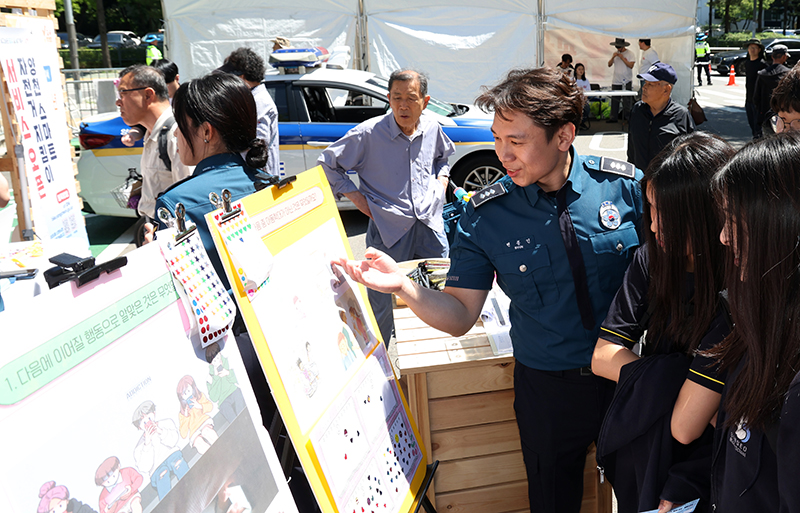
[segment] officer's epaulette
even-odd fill
[[[599,157],[599,168],[594,165],[598,158],[596,157],[591,157],[584,161],[585,165],[589,168],[633,179],[635,176],[636,169],[634,165],[628,162],[608,157]]]
[[[497,181],[496,183],[477,192],[470,198],[470,203],[473,208],[477,208],[490,200],[501,196],[507,194],[507,190],[503,183]]]

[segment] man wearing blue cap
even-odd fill
[[[676,137],[694,131],[695,125],[686,107],[671,100],[671,91],[677,80],[676,72],[669,64],[658,62],[637,77],[644,81],[642,89],[642,100],[636,103],[631,112],[629,130],[627,160],[640,169],[646,169],[653,157]]]

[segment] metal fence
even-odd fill
[[[98,80],[105,79],[116,79],[123,68],[101,68],[99,69],[61,69],[65,77],[65,83],[68,104],[67,109],[68,124],[74,136],[78,134],[80,121],[84,118],[99,113],[98,106]]]

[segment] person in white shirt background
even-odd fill
[[[632,69],[635,63],[635,57],[632,51],[626,48],[631,45],[623,38],[617,38],[609,44],[616,48],[608,62],[608,67],[613,67],[612,90],[632,90]],[[619,97],[614,96],[611,102],[611,112],[607,123],[616,123],[618,118],[619,104]],[[632,101],[630,97],[623,98],[623,118],[627,119],[629,115]]]
[[[642,51],[642,57],[640,63],[640,73],[645,72],[654,64],[660,60],[657,52],[651,45],[651,39],[639,39],[639,47]]]
[[[561,61],[556,67],[565,74],[570,77],[573,77],[573,73],[574,69],[572,64],[573,60],[571,54],[566,53],[562,55]]]
[[[653,64],[660,61],[658,54],[655,49],[651,45],[651,39],[639,39],[638,43],[639,47],[642,51],[639,70],[639,73],[646,73]],[[641,90],[645,80],[640,80],[640,90],[639,97],[641,100]]]
[[[580,88],[585,91],[591,91],[590,83],[586,77],[585,65],[581,63],[577,63],[575,66],[575,77],[576,85]]]

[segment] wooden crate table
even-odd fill
[[[480,321],[464,336],[456,338],[426,325],[408,307],[399,306],[394,311],[398,358],[397,364],[408,393],[409,405],[418,427],[430,462],[437,460],[441,461],[429,495],[439,513],[499,513],[528,511],[527,481],[513,405],[514,398],[513,379],[514,359],[510,356],[495,356]],[[606,483],[600,486],[593,446],[587,455],[584,477],[584,494],[581,513],[611,513],[611,487]]]

